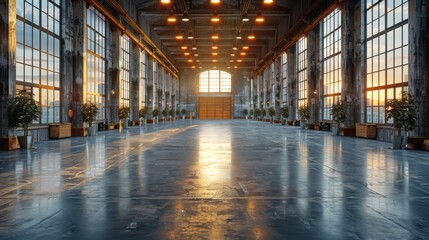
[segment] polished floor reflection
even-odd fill
[[[247,120],[213,121],[178,120],[174,122],[130,128],[121,133],[114,131],[99,132],[95,137],[65,139],[37,142],[37,149],[0,152],[0,239],[331,239],[429,239],[429,152],[388,149],[390,144],[371,140],[333,136],[329,133]]]

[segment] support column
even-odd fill
[[[61,70],[62,68],[61,93],[61,122],[66,123],[71,122],[75,113],[73,112],[73,117],[69,119],[68,112],[71,108],[72,112],[73,110],[72,98],[73,80],[74,75],[73,62],[74,44],[73,40],[74,32],[73,6],[71,1],[64,1],[62,8],[62,37],[61,39],[62,47]]]
[[[107,71],[108,73],[107,77],[107,81],[110,85],[110,100],[109,104],[110,110],[110,123],[119,123],[119,117],[118,112],[120,101],[120,69],[121,47],[121,35],[119,29],[114,27],[110,27],[110,33],[107,37],[107,46],[109,46],[108,53],[108,67]]]
[[[310,31],[308,35],[308,91],[307,95],[309,108],[310,112],[310,116],[309,123],[317,123],[320,121],[319,116],[319,91],[318,86],[319,86],[318,82],[319,78],[318,77],[319,71],[320,41],[320,32],[319,25],[318,25]]]
[[[414,96],[417,109],[417,119],[414,130],[412,131],[412,135],[417,136],[429,136],[429,57],[429,35],[427,34],[429,30],[429,3],[425,0],[410,0],[409,3],[409,92]]]
[[[130,119],[133,121],[137,121],[139,120],[139,116],[138,112],[140,104],[139,103],[139,98],[140,80],[141,76],[140,75],[141,71],[140,70],[141,65],[140,62],[140,49],[136,44],[132,43],[131,58],[130,67]]]
[[[0,0],[0,137],[8,137],[13,135],[13,131],[10,132],[8,118],[8,100],[14,95],[16,86],[16,66],[15,62],[16,58],[16,0]]]
[[[342,69],[341,73],[342,79],[342,85],[341,100],[343,100],[346,108],[346,117],[344,127],[354,127],[356,122],[356,115],[357,93],[355,89],[356,84],[354,74],[354,65],[355,67],[354,55],[354,1],[344,1],[343,6],[341,10],[341,53]]]
[[[86,41],[87,37],[86,32],[86,1],[72,1],[73,11],[73,51],[72,56],[73,62],[73,70],[72,74],[73,79],[72,88],[73,92],[72,97],[72,106],[74,114],[72,120],[73,128],[83,128],[83,123],[81,115],[81,109],[84,99],[84,89],[85,67],[85,61]],[[75,134],[82,135],[77,133]]]
[[[296,120],[298,116],[297,115],[297,103],[298,105],[297,96],[297,85],[296,64],[296,45],[294,45],[288,49],[287,50],[287,63],[288,85],[288,96],[290,119]]]

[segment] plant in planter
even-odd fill
[[[262,115],[262,113],[261,109],[257,108],[254,110],[254,113],[257,119]]]
[[[162,112],[163,118],[165,122],[166,117],[167,119],[168,117],[169,111],[168,107],[165,107]]]
[[[173,108],[169,110],[169,117],[171,118],[171,122],[174,118],[175,112]]]
[[[156,108],[155,107],[152,111],[153,120],[155,120],[153,122],[155,123],[159,115],[159,110]]]
[[[280,112],[282,119],[282,125],[285,125],[286,121],[289,116],[289,111],[287,107],[282,107],[280,108]]]
[[[301,105],[298,109],[298,114],[300,117],[300,126],[303,128],[305,128],[307,120],[310,118],[310,114],[309,107],[306,105],[302,106]]]
[[[253,118],[254,118],[254,112],[252,108],[250,111],[250,117]]]
[[[130,109],[129,107],[123,106],[121,108],[120,106],[118,113],[120,121],[120,125],[119,130],[121,130],[121,127],[127,128],[128,127],[128,123],[127,118],[129,117]],[[123,121],[123,125],[122,123]]]
[[[146,117],[148,108],[146,105],[145,107],[141,108],[138,113],[139,113],[139,118],[144,121],[142,121],[140,122],[146,121]]]
[[[402,142],[404,142],[400,131],[405,130],[408,136],[408,131],[412,130],[413,127],[416,121],[416,108],[413,97],[408,93],[402,90],[400,99],[392,99],[387,101],[386,108],[386,113],[387,119],[393,119],[392,125],[397,131],[399,135],[392,136],[392,143],[394,149],[398,149],[402,148]]]
[[[242,110],[243,115],[247,118],[246,119],[248,118],[248,113],[249,113],[247,108],[246,108]]]
[[[275,108],[274,107],[270,107],[269,109],[268,107],[268,114],[270,117],[271,122],[273,122],[275,114],[276,114]]]
[[[185,119],[186,115],[187,112],[185,108],[182,108],[181,111],[182,118]]]
[[[40,108],[38,102],[33,99],[33,94],[29,93],[24,90],[20,90],[15,97],[10,100],[8,106],[8,116],[9,126],[13,128],[22,127],[23,129],[23,136],[18,136],[18,140],[21,148],[24,149],[33,148],[33,136],[29,135],[29,131],[28,129],[31,122],[36,121],[40,118],[41,114]]]
[[[178,108],[175,110],[175,118],[178,119],[178,117],[180,114],[180,112]]]
[[[263,108],[261,108],[261,112],[262,118],[266,118],[265,117],[267,113],[265,109]]]
[[[337,126],[337,131],[336,135],[340,135],[341,129],[341,127],[344,122],[346,118],[346,110],[342,100],[338,101],[332,105],[331,113],[332,119],[336,122]]]
[[[88,103],[84,103],[81,108],[81,112],[82,120],[83,122],[87,122],[89,127],[88,126],[87,131],[89,136],[93,136],[97,134],[96,133],[97,128],[92,124],[96,117],[98,113],[99,109],[97,105],[94,103],[90,102]]]

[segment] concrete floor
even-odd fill
[[[170,123],[130,128],[121,133],[114,131],[99,132],[95,137],[75,138],[37,142],[37,149],[0,152],[0,239],[330,239],[429,239],[429,152],[390,149],[390,144],[371,140],[334,136],[330,133],[245,120],[213,121],[180,120]]]

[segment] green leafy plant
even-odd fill
[[[88,122],[90,128],[91,126],[92,128],[92,124],[94,120],[95,120],[99,110],[98,106],[94,103],[90,102],[88,103],[84,103],[81,108],[81,111],[82,119],[84,122]]]
[[[172,117],[174,117],[175,113],[174,109],[173,108],[169,110],[169,115]]]
[[[154,118],[158,117],[159,113],[159,110],[156,108],[154,108],[152,112],[152,114]]]
[[[269,118],[273,118],[276,112],[274,107],[270,107],[269,109],[268,107],[268,115],[271,117]]]
[[[281,107],[280,109],[280,113],[283,118],[286,119],[289,117],[289,111],[287,107]]]
[[[165,117],[167,117],[169,113],[169,111],[168,107],[165,107],[162,112],[162,115]]]
[[[187,111],[185,108],[182,108],[181,111],[181,115],[184,116],[186,115]]]
[[[142,118],[146,118],[148,107],[146,106],[140,109],[139,110],[139,117]]]
[[[246,116],[248,115],[248,109],[246,108],[242,110],[243,115]]]
[[[175,116],[179,116],[180,114],[180,113],[179,109],[176,109],[175,112]]]
[[[250,111],[250,116],[253,116],[254,114],[254,110],[252,108]]]
[[[33,99],[33,94],[29,93],[24,90],[20,90],[15,97],[10,100],[8,106],[8,118],[10,127],[16,128],[18,127],[22,127],[24,131],[24,136],[28,136],[28,130],[30,123],[39,119],[41,115],[40,107],[38,102]]]
[[[337,123],[338,129],[343,122],[344,124],[344,122],[346,118],[346,110],[343,101],[339,100],[341,101],[338,101],[332,105],[331,113],[332,119]]]
[[[412,130],[414,125],[416,121],[416,108],[413,97],[408,93],[402,90],[400,99],[392,99],[387,101],[386,108],[386,113],[387,119],[393,119],[393,123],[392,126],[398,131],[399,137],[401,134],[401,130],[409,131]]]
[[[261,113],[262,117],[265,117],[266,115],[266,110],[263,108],[261,108]]]
[[[261,109],[257,108],[254,110],[255,115],[258,117],[262,115],[262,113]]]
[[[120,107],[118,112],[119,116],[119,119],[125,119],[129,117],[130,108],[128,107],[122,106],[124,107]]]
[[[302,106],[298,108],[298,113],[300,117],[301,120],[305,121],[309,119],[310,117],[309,107],[305,105],[306,106]]]

